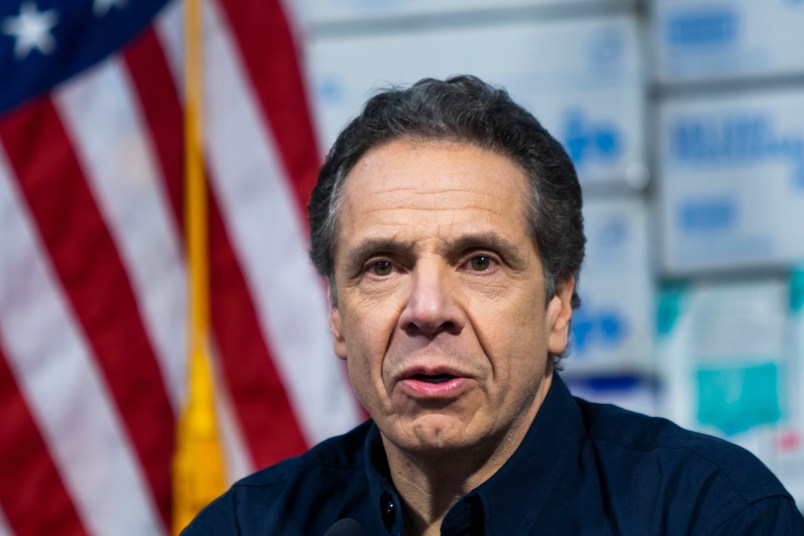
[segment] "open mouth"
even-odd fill
[[[426,374],[417,374],[411,377],[411,378],[415,380],[433,384],[438,384],[443,383],[455,378],[455,376],[448,374],[424,375]]]

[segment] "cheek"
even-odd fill
[[[357,344],[350,345],[346,362],[349,378],[357,398],[367,413],[375,419],[379,419],[383,415],[391,412],[389,400],[388,388],[385,384],[383,373],[385,342],[379,338],[377,331],[371,331],[367,325],[363,325],[364,330],[351,334]]]
[[[358,315],[349,317],[344,324],[344,334],[348,368],[350,377],[356,390],[365,390],[375,383],[382,381],[382,367],[384,355],[392,333],[394,324],[372,310],[370,311],[363,311]]]
[[[507,320],[508,324],[521,328],[534,325],[543,319],[545,310],[544,295],[539,284],[529,280],[514,280],[507,285],[504,292],[489,303],[489,307],[494,310],[494,314],[498,321]]]
[[[539,293],[525,293],[503,303],[498,302],[499,307],[489,308],[484,314],[476,315],[475,325],[479,327],[478,337],[490,359],[493,371],[498,381],[516,383],[542,373],[547,359],[547,343],[544,322],[544,315],[537,300],[542,299]]]
[[[372,406],[371,402],[372,398],[370,395],[371,378],[370,369],[364,366],[363,362],[357,359],[350,359],[346,362],[350,381],[357,397],[363,406],[370,412]]]

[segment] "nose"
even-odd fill
[[[443,332],[454,334],[460,333],[465,324],[465,318],[456,297],[456,281],[451,277],[452,273],[450,267],[437,265],[433,263],[423,263],[413,270],[408,297],[399,320],[401,328],[410,336],[423,335],[431,338]]]

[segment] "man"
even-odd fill
[[[200,514],[185,534],[639,534],[804,534],[804,521],[787,491],[750,453],[719,440],[679,429],[670,422],[572,398],[556,372],[556,366],[565,351],[584,247],[580,186],[566,153],[530,114],[512,102],[506,93],[466,75],[443,81],[423,80],[406,90],[391,90],[373,97],[337,140],[323,166],[310,203],[311,256],[318,270],[328,278],[331,295],[330,322],[336,355],[346,361],[352,385],[372,420],[343,436],[323,442],[304,455],[275,465],[243,480]]]

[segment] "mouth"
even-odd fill
[[[437,370],[424,370],[420,369],[411,371],[400,379],[399,384],[405,394],[415,399],[445,399],[453,399],[459,396],[466,390],[469,379],[453,371]]]
[[[449,381],[457,377],[450,374],[434,374],[430,375],[426,374],[416,374],[410,377],[411,379],[431,384],[441,384]]]

